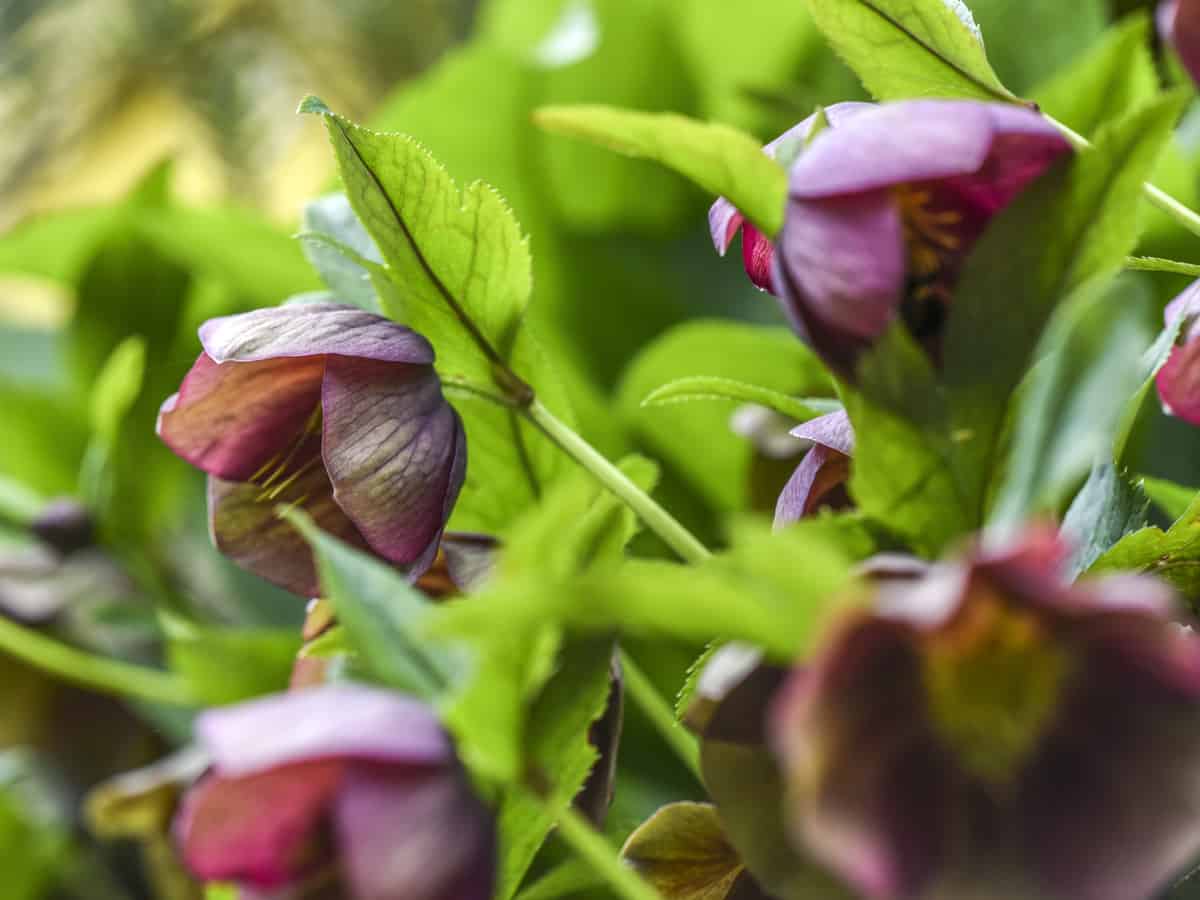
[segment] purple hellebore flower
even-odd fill
[[[1200,3],[1195,0],[1165,0],[1159,5],[1156,18],[1159,33],[1163,43],[1173,48],[1178,55],[1185,69],[1195,82],[1200,83]]]
[[[735,236],[741,231],[743,260],[747,274],[755,285],[765,291],[775,293],[771,273],[774,248],[772,242],[753,226],[745,221],[745,217],[726,198],[720,197],[711,207],[709,213],[710,232],[716,249],[721,256],[725,255]],[[816,121],[818,114],[813,114],[763,147],[763,152],[786,165],[800,152]],[[826,119],[831,129],[859,113],[873,108],[875,104],[851,101],[832,105],[824,109]]]
[[[362,685],[341,684],[315,687],[204,713],[195,724],[198,741],[211,757],[213,769],[188,792],[176,821],[176,834],[188,867],[201,879],[231,881],[268,897],[301,885],[340,879],[339,897],[368,900],[487,900],[492,896],[495,865],[494,827],[490,813],[477,800],[455,758],[451,743],[429,707],[403,696]]]
[[[1167,325],[1171,326],[1180,320],[1180,328],[1176,343],[1167,360],[1156,376],[1156,386],[1165,411],[1193,424],[1200,424],[1200,280],[1192,284],[1166,306],[1164,317]]]
[[[1069,585],[1058,576],[1065,547],[1051,531],[1028,533],[1020,545],[1002,552],[976,551],[965,560],[933,566],[925,576],[880,583],[875,609],[851,615],[807,666],[793,671],[771,702],[768,732],[786,783],[785,817],[793,845],[806,848],[868,898],[1011,897],[1134,900],[1146,897],[1200,853],[1200,781],[1194,765],[1200,750],[1200,637],[1169,619],[1175,597],[1163,583],[1143,576],[1121,575]]]
[[[422,336],[387,319],[351,307],[314,303],[278,307],[210,320],[199,329],[204,352],[159,414],[158,434],[176,454],[209,474],[209,522],[216,546],[244,567],[304,597],[318,593],[317,577],[307,543],[274,513],[277,504],[301,504],[323,529],[420,575],[435,558],[442,531],[462,485],[466,463],[465,435],[459,417],[442,395],[431,346]]]
[[[853,504],[844,488],[849,477],[850,460],[854,446],[854,433],[846,411],[838,411],[801,424],[790,432],[792,436],[810,441],[812,445],[779,496],[775,514],[775,527],[781,527],[813,514],[820,508],[843,509]]]

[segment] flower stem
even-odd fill
[[[536,400],[523,409],[524,414],[555,443],[635,512],[650,530],[654,532],[684,560],[693,564],[707,560],[711,554],[704,545],[670,514],[579,435]]]
[[[183,681],[164,671],[97,656],[75,648],[0,616],[0,650],[30,665],[63,679],[100,692],[150,702],[193,707],[197,702]]]
[[[1127,271],[1163,272],[1184,275],[1195,278],[1200,276],[1200,264],[1189,263],[1181,261],[1152,257],[1128,257],[1125,262],[1124,267]]]
[[[581,860],[589,864],[600,877],[613,889],[614,893],[625,900],[662,900],[660,894],[634,871],[622,862],[614,849],[602,835],[597,832],[583,816],[569,805],[559,815],[557,821],[560,835]]]
[[[625,685],[631,698],[648,718],[658,732],[698,781],[702,780],[697,742],[679,723],[670,707],[646,675],[626,650],[621,648],[621,665]]]
[[[1162,211],[1173,218],[1186,229],[1200,236],[1200,214],[1190,208],[1151,183],[1145,182],[1142,189],[1148,200]],[[1092,145],[1089,140],[1066,125],[1043,113],[1044,118],[1059,130],[1068,141],[1078,150],[1090,149]]]

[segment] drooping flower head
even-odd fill
[[[854,444],[853,430],[846,412],[840,411],[800,424],[789,433],[793,436],[813,443],[779,496],[775,514],[775,526],[780,527],[811,515],[821,508],[844,509],[852,504],[846,490]]]
[[[786,786],[785,818],[792,843],[816,855],[866,897],[1070,897],[1074,900],[1136,900],[1147,897],[1200,852],[1200,783],[1193,764],[1200,750],[1200,637],[1169,619],[1175,597],[1161,582],[1142,576],[1118,576],[1069,585],[1058,576],[1065,549],[1053,534],[1030,533],[1019,546],[1000,552],[977,551],[966,560],[933,566],[926,574],[882,583],[873,610],[852,615],[807,666],[794,671],[773,698],[768,731]]]
[[[310,688],[204,713],[196,723],[197,738],[212,760],[212,769],[188,792],[176,821],[176,833],[186,864],[199,878],[233,882],[254,891],[273,893],[304,885],[340,884],[331,895],[354,900],[487,900],[492,896],[495,862],[494,829],[491,815],[476,799],[433,712],[422,704],[392,693],[359,685],[341,684]]]
[[[1195,82],[1200,83],[1200,3],[1195,0],[1165,0],[1158,6],[1157,21],[1159,33],[1164,43],[1175,50],[1185,69]]]
[[[301,504],[323,529],[419,574],[435,559],[440,537],[463,482],[466,462],[465,437],[459,416],[445,400],[433,366],[434,352],[424,337],[396,323],[352,307],[315,303],[272,308],[210,320],[199,329],[203,351],[176,394],[164,402],[157,425],[160,436],[178,455],[209,474],[210,527],[218,547],[244,567],[296,593],[312,597],[318,590],[308,545],[276,514],[277,504]]]
[[[1164,317],[1168,327],[1178,324],[1176,344],[1165,363],[1156,376],[1156,384],[1160,398],[1166,412],[1179,417],[1193,424],[1200,424],[1200,281],[1192,284],[1166,307]]]

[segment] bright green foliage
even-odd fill
[[[591,141],[626,155],[654,160],[684,175],[711,194],[725,196],[765,234],[774,237],[782,225],[787,189],[787,176],[782,167],[763,153],[758,142],[744,133],[725,125],[700,122],[672,114],[650,114],[599,106],[545,107],[536,112],[535,121],[546,130]]]
[[[114,349],[96,377],[90,400],[90,416],[92,432],[107,446],[112,446],[117,440],[122,421],[132,406],[141,390],[145,372],[146,354],[145,340],[139,335],[133,335],[124,339]]]
[[[1183,515],[1200,493],[1197,489],[1176,484],[1164,479],[1145,477],[1141,479],[1141,488],[1150,499],[1172,519],[1177,519]]]
[[[1110,4],[1103,0],[1075,0],[1065,3],[1048,3],[1043,0],[963,0],[970,8],[983,36],[989,61],[1006,86],[1020,95],[1052,74],[1055,70],[1093,45],[1103,32]]]
[[[1097,560],[1088,573],[1097,574],[1123,570],[1142,571],[1157,575],[1179,589],[1192,604],[1200,602],[1200,498],[1193,501],[1179,518],[1165,531],[1156,527],[1147,527],[1128,535]]]
[[[1142,485],[1133,484],[1109,461],[1095,466],[1063,517],[1061,532],[1073,546],[1069,574],[1076,576],[1091,567],[1096,560],[1127,535],[1146,525],[1149,501]]]
[[[807,0],[812,17],[834,49],[858,75],[869,92],[881,100],[921,97],[956,97],[1008,101],[1015,99],[999,80],[988,61],[980,34],[962,0]]]
[[[620,408],[638,437],[682,476],[690,487],[713,508],[726,513],[743,507],[752,450],[749,442],[733,433],[728,422],[735,405],[715,403],[643,408],[642,401],[653,391],[682,377],[704,376],[732,379],[788,395],[803,396],[833,394],[829,376],[815,356],[786,329],[716,321],[695,321],[677,327],[644,348],[629,367],[618,394]]]
[[[1040,360],[1028,377],[1014,409],[1014,431],[1007,466],[992,515],[992,525],[1013,532],[1030,517],[1056,512],[1095,460],[1109,457],[1123,407],[1113,399],[1132,396],[1144,383],[1141,358],[1146,341],[1139,326],[1139,310],[1115,292],[1084,288],[1072,299],[1064,303],[1049,326],[1037,354]]]
[[[199,703],[209,704],[231,703],[286,689],[296,654],[300,647],[300,637],[294,628],[270,629],[221,628],[198,625],[171,615],[162,615],[162,623],[167,642],[168,661],[172,671],[186,682],[189,690]]]
[[[8,749],[0,758],[0,857],[5,863],[4,892],[5,900],[35,900],[47,896],[57,876],[62,876],[70,849],[69,825],[62,817],[48,784],[43,783],[29,757],[20,750]]]
[[[731,379],[711,376],[692,376],[674,380],[654,390],[642,402],[642,406],[662,406],[702,400],[730,400],[761,405],[800,422],[840,409],[838,401],[822,398],[798,400],[785,393]]]
[[[286,513],[289,522],[300,531],[312,548],[317,563],[323,595],[331,601],[348,642],[358,653],[363,667],[377,680],[404,692],[431,701],[439,700],[461,671],[462,657],[448,649],[429,645],[421,640],[420,631],[431,607],[430,602],[395,569],[319,530],[302,511],[292,510]]]
[[[1159,90],[1157,73],[1150,51],[1150,21],[1144,14],[1138,14],[1111,28],[1095,46],[1033,91],[1033,98],[1045,112],[1089,138],[1106,122],[1127,114],[1154,96]],[[1053,8],[1076,12],[1067,4],[1054,4]]]

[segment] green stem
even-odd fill
[[[96,656],[75,648],[0,616],[0,650],[52,675],[99,692],[156,703],[184,706],[198,705],[184,682],[167,672]]]
[[[572,849],[580,859],[589,864],[622,900],[662,900],[661,895],[632,869],[622,862],[614,849],[602,835],[597,832],[583,816],[572,807],[568,807],[559,814],[557,821],[560,836]]]
[[[1164,272],[1185,275],[1193,278],[1200,277],[1200,264],[1189,263],[1181,261],[1152,257],[1128,257],[1125,262],[1124,268],[1129,271]]]
[[[629,506],[642,520],[648,528],[656,534],[684,560],[691,563],[698,563],[708,559],[711,554],[705,546],[670,514],[572,429],[557,418],[536,399],[523,409],[524,414],[554,442],[609,490]]]
[[[625,649],[621,649],[621,664],[625,686],[631,698],[649,719],[660,735],[697,779],[702,782],[698,745],[694,737],[683,728],[676,718],[673,711],[649,679]]]
[[[1200,214],[1147,181],[1143,186],[1143,190],[1148,200],[1165,213],[1173,218],[1186,229],[1200,237]],[[1043,113],[1046,120],[1056,127],[1077,150],[1090,149],[1092,145],[1090,141],[1066,125]]]

